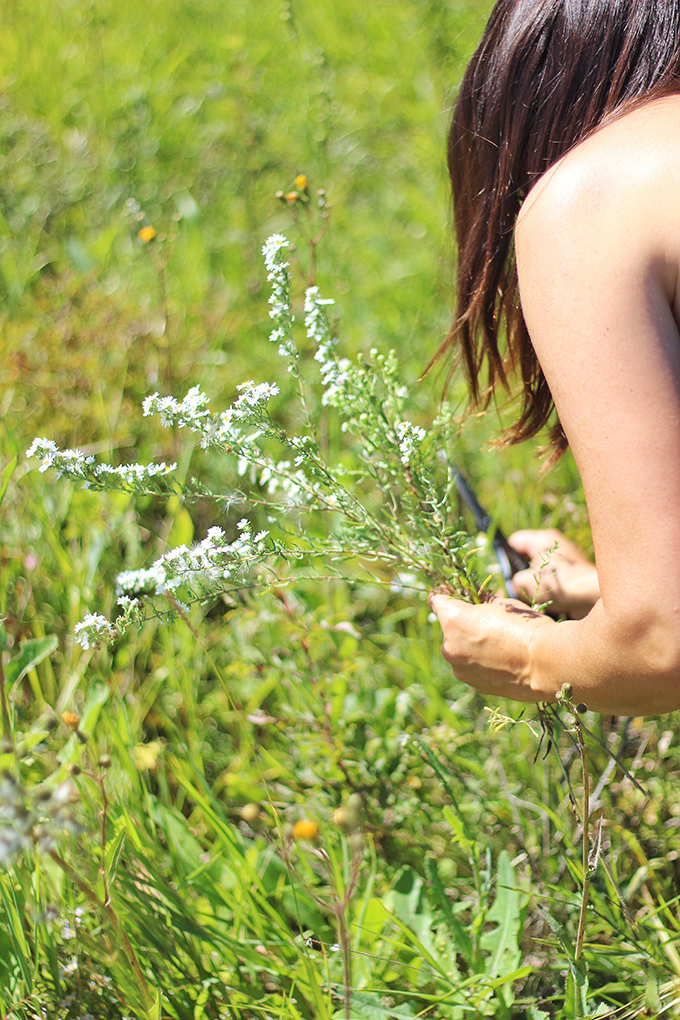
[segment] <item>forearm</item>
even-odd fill
[[[529,684],[535,691],[550,691],[553,697],[565,682],[572,683],[575,701],[585,703],[588,708],[606,714],[634,716],[660,714],[680,708],[680,658],[677,635],[671,619],[650,608],[645,612],[623,615],[607,614],[602,602],[598,602],[585,620],[562,622],[550,628],[536,628],[527,647]]]

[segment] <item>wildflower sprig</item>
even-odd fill
[[[182,492],[182,487],[174,475],[178,464],[135,464],[115,466],[105,463],[96,463],[94,456],[85,454],[80,450],[60,449],[52,440],[36,437],[25,455],[29,458],[37,457],[41,459],[40,471],[44,472],[51,468],[55,468],[58,477],[63,477],[82,482],[82,487],[94,491],[116,490],[141,494],[174,494]]]
[[[408,390],[400,380],[396,355],[373,350],[353,361],[341,356],[327,311],[334,302],[321,297],[317,286],[306,289],[303,321],[318,364],[318,381],[310,385],[300,370],[301,356],[295,340],[290,277],[284,256],[288,241],[276,234],[262,248],[271,289],[270,314],[275,326],[271,334],[296,381],[305,426],[300,434],[291,434],[273,416],[269,403],[279,395],[277,383],[247,381],[236,387],[237,396],[225,411],[213,412],[209,397],[195,385],[182,400],[155,392],[143,401],[144,416],[158,415],[162,426],[193,431],[203,449],[219,450],[230,458],[247,491],[240,498],[251,511],[264,506],[271,528],[256,533],[245,515],[230,536],[220,526],[209,529],[206,538],[189,548],[184,545],[166,552],[147,568],[118,575],[119,616],[112,622],[98,614],[90,614],[76,627],[76,638],[85,648],[116,638],[150,614],[162,616],[187,610],[189,604],[249,586],[278,583],[292,561],[305,561],[312,571],[321,557],[329,574],[342,574],[346,562],[362,563],[371,575],[388,583],[410,575],[415,592],[439,585],[471,601],[480,601],[483,585],[475,570],[476,546],[460,523],[453,474],[443,450],[448,422],[446,409],[429,429],[412,421],[407,412]],[[79,451],[61,451],[47,439],[34,440],[28,455],[42,457],[41,471],[51,467],[91,489],[122,488],[129,491],[192,495],[194,487],[181,485],[175,476],[176,465],[101,465]],[[321,415],[338,418],[342,448],[333,458],[320,442],[315,420]]]

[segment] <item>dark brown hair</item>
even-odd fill
[[[607,120],[642,101],[680,92],[680,0],[497,0],[481,42],[466,71],[455,106],[448,142],[448,164],[452,187],[458,251],[456,318],[437,358],[453,346],[458,347],[466,370],[473,404],[487,404],[498,382],[509,390],[509,372],[519,370],[523,387],[521,415],[506,437],[513,443],[532,436],[549,421],[553,408],[552,397],[532,347],[520,308],[513,242],[515,220],[523,200],[533,183],[558,159]],[[550,433],[556,454],[568,445],[558,422]]]

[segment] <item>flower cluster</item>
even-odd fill
[[[440,432],[449,420],[446,414],[428,431],[406,416],[407,389],[400,383],[397,356],[372,350],[353,361],[337,357],[337,343],[327,313],[332,300],[322,298],[317,287],[307,288],[304,301],[305,325],[320,371],[321,387],[313,402],[308,399],[293,334],[290,281],[284,254],[288,241],[276,234],[263,246],[265,265],[272,288],[270,314],[276,325],[270,337],[288,359],[297,387],[305,427],[300,435],[290,435],[272,417],[268,403],[280,393],[277,384],[250,380],[239,384],[233,404],[221,413],[211,411],[209,397],[194,385],[182,400],[154,393],[143,401],[144,415],[158,414],[162,425],[189,429],[200,437],[201,448],[217,448],[232,458],[236,474],[246,482],[251,505],[263,504],[278,539],[263,531],[253,534],[247,518],[238,523],[236,537],[229,540],[223,528],[212,527],[203,541],[167,551],[148,568],[122,572],[118,577],[118,614],[114,622],[92,612],[76,627],[76,638],[85,649],[116,637],[151,613],[161,617],[185,611],[189,603],[263,580],[268,570],[275,576],[278,564],[306,558],[311,570],[321,556],[331,571],[343,572],[336,564],[351,560],[371,564],[371,574],[383,570],[385,583],[421,593],[434,584],[447,584],[461,596],[477,600],[480,584],[471,565],[474,550],[456,512],[454,476],[445,456],[442,461]],[[170,492],[196,496],[196,488],[181,487],[172,476],[175,465],[133,465],[120,468],[97,464],[79,451],[61,451],[49,440],[36,440],[28,453],[42,457],[41,471],[50,466],[93,487],[159,491],[162,479]],[[317,431],[318,408],[348,436],[335,459],[330,459]],[[292,528],[277,515],[323,513],[332,515],[323,528]],[[276,444],[285,452],[276,457]]]
[[[262,249],[268,281],[272,283],[272,292],[269,299],[270,309],[269,315],[277,324],[270,336],[270,341],[279,344],[278,352],[281,356],[297,360],[298,352],[292,333],[292,327],[294,320],[290,305],[290,280],[286,270],[290,264],[283,260],[282,250],[290,245],[287,239],[281,235],[275,234],[268,239]]]
[[[426,430],[418,426],[413,425],[410,421],[401,421],[396,423],[395,428],[398,441],[401,461],[403,465],[408,466],[415,455],[419,452],[423,442],[427,435]]]
[[[118,575],[117,584],[120,592],[143,592],[153,588],[156,594],[163,594],[183,586],[190,587],[198,582],[209,582],[241,579],[253,562],[262,560],[266,553],[266,539],[269,533],[265,530],[253,535],[247,518],[238,522],[239,535],[232,542],[228,541],[223,530],[218,527],[210,528],[205,539],[190,548],[185,545],[181,545],[164,554],[147,570],[127,571]]]
[[[64,476],[83,483],[82,487],[96,491],[115,489],[126,492],[168,492],[177,491],[177,483],[172,477],[177,467],[176,463],[168,465],[164,463],[143,465],[138,463],[116,466],[105,463],[96,464],[94,456],[88,455],[77,449],[60,450],[54,442],[43,438],[35,438],[26,454],[27,458],[41,457],[40,472],[44,472],[51,468],[56,469],[58,478]],[[166,479],[165,485],[158,484],[160,479]]]
[[[244,518],[238,522],[238,536],[230,542],[221,527],[210,528],[205,539],[190,548],[184,544],[172,549],[157,559],[149,568],[122,572],[117,576],[118,604],[123,611],[112,625],[101,615],[89,614],[76,627],[76,637],[84,648],[121,636],[130,624],[141,622],[144,597],[149,595],[166,596],[172,607],[187,611],[188,607],[176,596],[179,590],[188,592],[191,596],[213,594],[228,586],[240,586],[252,567],[265,561],[270,550],[266,542],[269,532],[264,530],[253,535],[250,523]]]

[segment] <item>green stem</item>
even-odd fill
[[[589,872],[589,854],[590,848],[589,829],[590,795],[589,775],[587,767],[586,751],[580,719],[575,708],[570,704],[571,711],[574,718],[582,770],[583,795],[582,800],[582,868],[583,872],[582,885],[582,894],[577,933],[577,938],[575,952],[575,961],[579,960],[583,951],[590,881]]]
[[[127,959],[136,981],[145,1010],[150,1011],[154,1008],[154,1001],[136,955],[128,937],[123,929],[119,919],[110,903],[106,904],[100,900],[96,893],[64,859],[54,850],[46,851],[50,857],[64,873],[81,891],[92,905],[105,915],[111,925]]]
[[[0,709],[2,724],[3,737],[9,739],[11,734],[9,710],[6,688],[6,681],[0,652]]]

